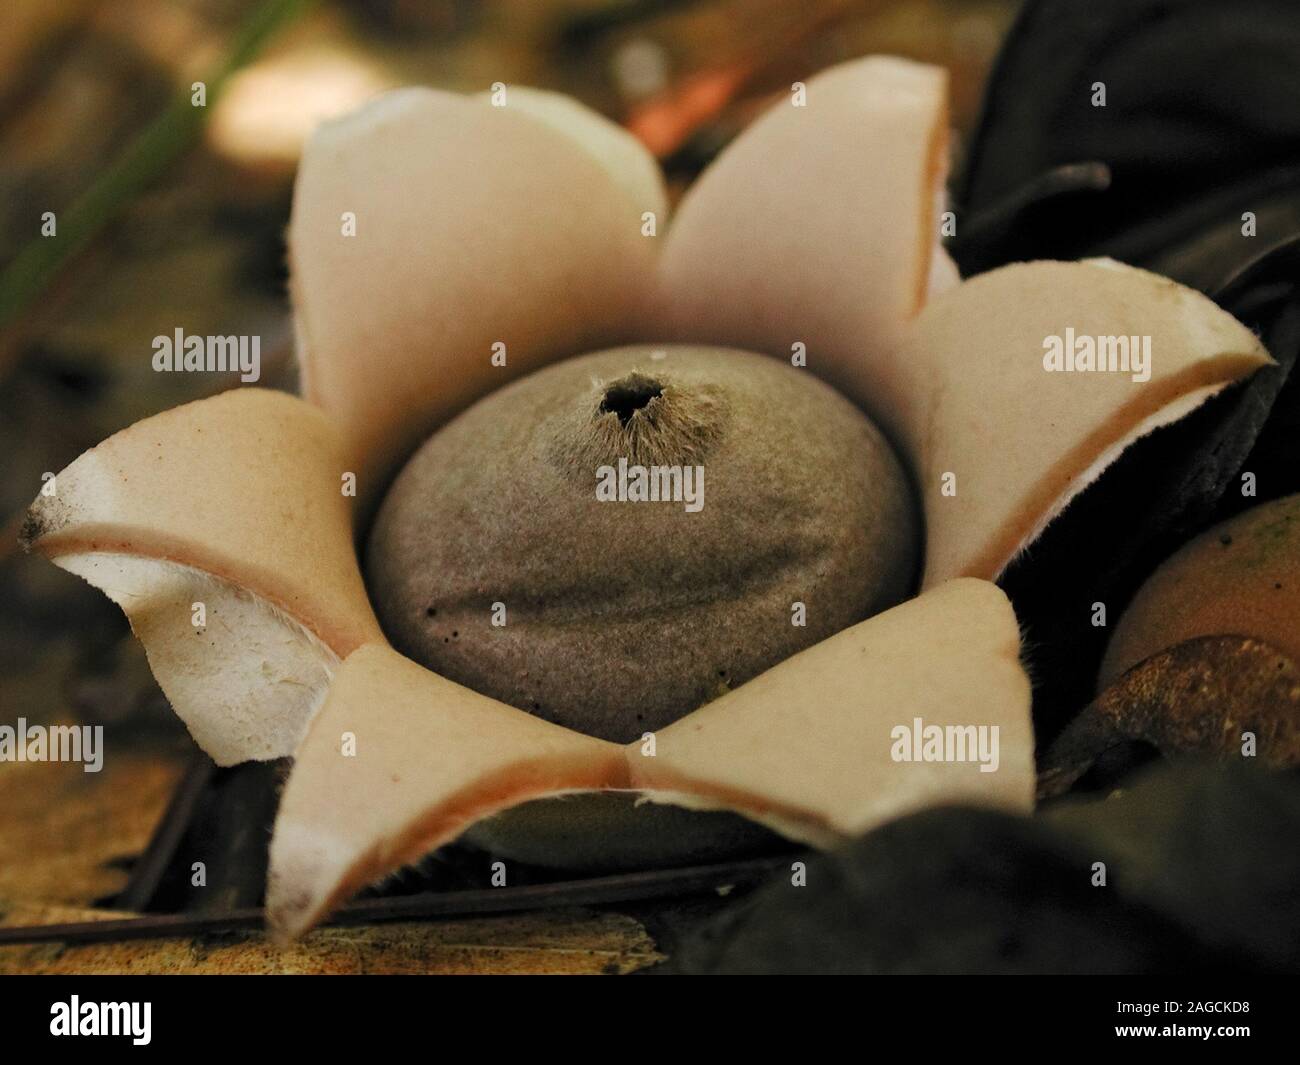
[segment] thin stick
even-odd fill
[[[277,31],[298,17],[312,0],[265,0],[242,25],[224,61],[207,77],[207,107],[193,107],[188,89],[180,94],[108,167],[77,200],[59,213],[57,237],[36,237],[23,247],[0,276],[0,329],[13,323],[71,258],[81,251],[130,201],[198,141],[206,116],[231,75],[250,61]]]
[[[215,768],[210,758],[201,753],[195,755],[184,774],[140,859],[136,864],[126,887],[114,901],[114,908],[131,911],[146,909],[156,893],[164,875],[193,819],[198,802],[211,781]]]
[[[512,888],[478,889],[361,900],[339,908],[325,923],[329,926],[349,926],[382,922],[490,915],[558,907],[587,907],[671,897],[684,897],[757,884],[792,859],[789,855],[710,865],[598,877],[582,880]],[[77,944],[180,937],[264,929],[265,910],[250,907],[218,915],[169,914],[120,919],[0,928],[0,946],[54,942]]]

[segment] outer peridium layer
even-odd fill
[[[1019,635],[1013,612],[1003,593],[985,582],[969,580],[951,584],[853,627],[800,654],[646,740],[622,747],[573,733],[454,685],[382,647],[363,647],[342,664],[322,712],[313,721],[284,794],[272,844],[268,910],[278,929],[297,935],[363,885],[449,841],[482,817],[529,800],[586,790],[634,789],[655,801],[709,809],[731,809],[800,840],[826,845],[929,803],[953,800],[1029,809],[1034,779],[1029,683],[1018,661]]]
[[[273,926],[292,935],[303,931],[360,888],[461,834],[472,822],[506,807],[546,795],[627,785],[623,748],[556,726],[446,680],[382,645],[361,647],[343,663],[299,751],[281,801],[271,846],[266,909]]]
[[[47,484],[30,509],[24,529],[26,544],[101,588],[123,607],[144,643],[159,681],[203,748],[221,764],[290,755],[322,693],[332,665],[362,644],[383,639],[367,598],[353,547],[348,474],[339,440],[320,412],[300,399],[247,387],[195,402],[135,423],[82,455]]]
[[[466,97],[424,88],[389,93],[356,113],[317,130],[300,165],[289,232],[292,287],[305,395],[339,426],[361,475],[360,495],[373,500],[398,462],[433,428],[482,395],[547,362],[629,338],[652,278],[657,240],[642,233],[646,213],[663,225],[666,203],[657,164],[627,133],[580,105],[547,94],[507,86],[502,97]]]
[[[911,378],[906,401],[887,411],[887,422],[903,443],[920,483],[927,528],[925,587],[962,575],[992,579],[1136,438],[1184,416],[1220,390],[1272,361],[1254,334],[1204,296],[1160,276],[1106,260],[1083,262],[1036,262],[1011,265],[968,280],[935,299],[913,323],[898,358],[900,370]],[[1088,351],[1105,370],[1086,368]],[[1067,361],[1054,368],[1058,349]]]
[[[828,638],[657,733],[652,757],[643,743],[627,747],[633,787],[702,808],[733,809],[791,838],[821,845],[861,833],[885,821],[937,802],[967,802],[1027,811],[1033,805],[1034,779],[1030,683],[1020,663],[1018,622],[1004,594],[988,581],[956,580]],[[944,733],[941,755],[923,745],[935,740],[934,728]]]
[[[660,262],[658,298],[644,332],[739,347],[788,359],[802,351],[806,365],[872,414],[898,386],[890,358],[906,323],[918,312],[932,288],[944,289],[956,281],[956,271],[938,247],[947,140],[947,74],[943,69],[889,57],[872,57],[835,66],[808,81],[804,94],[780,101],[735,139],[693,185],[679,207]]]

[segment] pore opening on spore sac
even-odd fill
[[[617,415],[621,425],[626,426],[637,411],[646,408],[652,400],[659,398],[663,393],[663,387],[661,383],[647,376],[635,372],[607,386],[599,407],[600,414],[613,413]]]

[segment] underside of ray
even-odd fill
[[[622,748],[562,729],[438,678],[385,648],[363,648],[344,663],[296,761],[273,838],[269,904],[273,921],[289,935],[301,932],[362,886],[450,840],[484,817],[526,801],[590,790],[641,790],[652,801],[695,808],[733,810],[794,838],[823,846],[926,804],[956,800],[1027,809],[1033,795],[1033,745],[1027,680],[1019,662],[1018,627],[1005,595],[984,581],[959,581],[869,620],[803,652],[645,741]],[[911,757],[899,761],[899,728],[911,735],[916,720],[959,736],[969,754],[960,762]]]
[[[351,541],[351,518],[339,441],[316,409],[292,396],[241,388],[137,422],[84,454],[47,484],[30,509],[23,532],[26,544],[99,588],[121,605],[141,638],[161,686],[202,747],[220,764],[291,754],[321,696],[335,662],[363,643],[382,638],[365,594]]]
[[[340,426],[361,474],[360,496],[372,500],[393,468],[430,430],[483,394],[552,360],[628,338],[652,277],[656,239],[643,234],[643,216],[652,212],[662,226],[665,198],[657,166],[638,143],[596,113],[546,94],[508,87],[502,97],[468,97],[427,89],[403,89],[316,131],[300,165],[289,232],[291,281],[305,394]]]
[[[198,745],[219,765],[287,757],[294,752],[324,697],[339,657],[300,623],[251,593],[196,569],[173,562],[121,554],[92,552],[58,555],[52,561],[100,589],[126,612],[134,634],[143,643],[154,678]]]
[[[904,324],[917,313],[932,288],[943,289],[956,282],[956,270],[938,247],[947,147],[947,74],[940,68],[888,57],[872,57],[839,65],[808,81],[804,94],[780,101],[735,139],[690,189],[676,213],[659,268],[660,291],[646,331],[735,346],[789,359],[802,346],[808,367],[878,417],[885,417],[895,383],[889,357]]]
[[[1055,516],[1139,437],[1183,417],[1229,385],[1272,362],[1255,335],[1204,296],[1157,275],[1107,260],[1017,263],[967,280],[934,300],[913,323],[898,354],[899,371],[908,383],[893,426],[921,486],[927,525],[926,587],[960,576],[995,578],[1018,552],[1028,547]]]

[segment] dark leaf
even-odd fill
[[[1147,771],[1129,787],[1100,801],[1060,803],[1045,814],[1053,828],[1080,841],[1088,853],[1107,863],[1112,883],[1121,894],[1141,898],[1192,931],[1210,947],[1247,953],[1259,968],[1293,973],[1300,969],[1300,860],[1300,776],[1292,773],[1270,773],[1241,764],[1220,766],[1183,764]]]
[[[1264,244],[1300,231],[1300,6],[1289,0],[1089,0],[1030,0],[1010,32],[986,90],[982,117],[972,139],[954,197],[964,216],[953,251],[966,272],[1024,258],[1077,258],[1105,253],[1211,290],[1243,259],[1254,254],[1253,241],[1241,236],[1242,211],[1254,211]],[[961,229],[1055,168],[1082,163],[1102,163],[1111,176],[1107,187],[1043,202],[1033,213],[1033,224],[1013,227],[996,246],[975,232],[968,243]],[[1105,106],[1094,106],[1094,86],[1104,85]]]
[[[1047,818],[1026,819],[989,811],[952,808],[926,811],[894,822],[838,851],[809,860],[806,887],[795,887],[785,872],[682,944],[666,971],[682,973],[1052,973],[1221,972],[1293,970],[1300,961],[1300,898],[1292,888],[1300,872],[1300,786],[1294,778],[1197,766],[1160,769],[1119,796],[1060,808]],[[1107,887],[1094,886],[1094,862],[1106,863]]]

